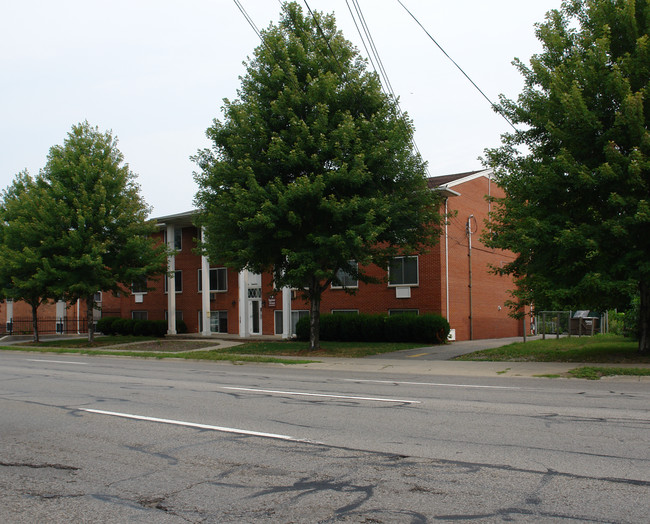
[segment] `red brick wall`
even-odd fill
[[[449,258],[449,295],[450,309],[448,318],[452,328],[456,330],[456,340],[466,340],[470,338],[469,240],[467,233],[468,216],[473,215],[471,222],[472,230],[472,322],[474,339],[507,337],[521,335],[519,323],[509,317],[505,302],[510,296],[507,291],[513,288],[512,280],[508,277],[496,276],[490,272],[490,265],[501,265],[501,261],[510,261],[514,257],[511,253],[492,250],[486,247],[481,241],[481,235],[485,229],[485,221],[488,215],[488,203],[484,197],[489,194],[501,196],[502,192],[495,184],[482,177],[451,187],[462,195],[458,197],[449,197],[448,208],[456,214],[449,219],[448,232]]]

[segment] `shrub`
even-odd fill
[[[176,332],[179,334],[184,334],[188,332],[188,329],[186,324],[184,320],[180,319],[176,319]]]
[[[381,342],[389,341],[398,342],[419,342],[429,344],[440,344],[445,342],[449,333],[450,327],[446,319],[437,314],[413,315],[407,314],[390,316],[361,314],[357,315],[325,314],[320,317],[320,340]],[[305,317],[299,320],[296,329],[296,335],[299,340],[309,340],[309,318]]]
[[[113,325],[116,320],[119,320],[119,317],[102,317],[97,323],[96,327],[96,331],[97,331],[105,335],[115,335],[115,329]]]
[[[147,320],[135,320],[133,323],[132,335],[137,336],[148,336],[152,334],[152,330],[151,321]]]
[[[160,338],[164,337],[167,333],[168,325],[167,321],[163,320],[157,320],[153,321],[149,321],[152,323],[152,335]]]
[[[624,335],[636,340],[638,340],[640,335],[640,295],[638,295],[633,298],[629,309],[625,312],[624,319]]]

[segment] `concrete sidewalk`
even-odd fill
[[[647,367],[642,364],[602,364],[547,362],[494,362],[449,360],[461,355],[523,341],[523,337],[489,339],[455,342],[443,345],[418,348],[362,358],[350,359],[324,357],[320,363],[295,365],[311,369],[386,373],[398,375],[488,377],[541,377],[556,376],[569,378],[568,371],[583,366],[616,367]],[[642,381],[650,383],[650,377],[628,376],[619,376],[615,377],[604,377],[600,380],[633,381]],[[527,340],[535,340],[543,338],[539,335],[534,337],[527,337]]]

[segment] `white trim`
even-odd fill
[[[448,183],[444,184],[444,187],[454,187],[461,184],[483,177],[489,179],[493,177],[493,169],[487,169],[478,172],[458,179]]]
[[[175,289],[175,264],[174,245],[174,227],[172,224],[168,224],[166,229],[167,233],[167,245],[169,249],[168,261],[168,265],[167,269],[169,273],[167,279],[168,288]],[[167,311],[169,312],[168,317],[168,334],[173,335],[177,334],[176,327],[176,292],[171,293],[167,293],[167,300],[168,304]]]

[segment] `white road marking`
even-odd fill
[[[357,382],[366,382],[373,383],[394,384],[421,385],[443,387],[451,387],[474,388],[496,389],[515,390],[520,390],[521,388],[517,387],[495,386],[483,385],[461,384],[438,383],[418,382],[399,381],[379,380],[350,379],[349,379],[343,379],[344,381]]]
[[[271,438],[296,442],[313,443],[318,443],[318,442],[305,439],[301,439],[286,435],[269,433],[233,428],[225,427],[168,419],[129,414],[125,413],[107,411],[82,408],[77,408],[81,411],[97,414],[113,416],[130,419],[168,424],[209,430],[253,436]]]
[[[26,359],[24,360],[35,362],[59,363],[68,364],[84,365],[88,365],[88,363],[69,361],[58,361],[54,360],[36,359]]]
[[[371,401],[397,403],[404,403],[417,404],[421,403],[420,401],[396,399],[370,397],[348,396],[344,395],[324,394],[300,392],[287,391],[269,390],[238,387],[227,387],[223,386],[222,389],[234,390],[251,392],[277,394],[304,396],[319,397],[327,398],[346,399]]]

